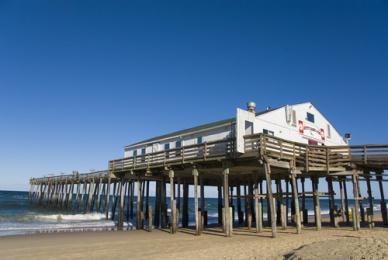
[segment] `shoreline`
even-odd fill
[[[245,228],[235,229],[231,238],[224,237],[220,229],[215,228],[207,230],[200,236],[193,236],[193,230],[187,229],[180,229],[177,234],[171,235],[165,230],[156,230],[149,232],[142,230],[134,230],[130,232],[112,231],[78,232],[65,232],[9,236],[0,238],[0,250],[2,254],[2,259],[77,259],[129,259],[162,259],[166,258],[173,259],[260,259],[264,258],[279,259],[299,253],[298,248],[312,247],[317,249],[310,249],[318,254],[326,252],[319,249],[334,240],[339,240],[345,250],[359,241],[371,241],[373,245],[369,245],[364,249],[369,255],[374,244],[383,245],[379,252],[388,255],[388,232],[386,228],[377,227],[372,230],[366,229],[356,232],[349,227],[335,228],[326,227],[320,231],[315,231],[314,227],[305,227],[300,235],[296,235],[293,227],[283,230],[279,229],[277,238],[271,238],[271,231],[267,228],[261,233],[256,233]]]

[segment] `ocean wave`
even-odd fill
[[[36,216],[36,220],[51,221],[95,221],[104,220],[106,216],[105,214],[101,213],[90,213],[86,214],[60,214],[42,215],[38,215]]]

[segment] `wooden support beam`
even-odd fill
[[[223,224],[223,214],[222,207],[223,209],[222,196],[222,188],[219,184],[217,187],[218,194],[217,199],[218,197],[218,224],[221,225]]]
[[[255,200],[254,198],[255,204],[255,209],[256,231],[257,233],[262,232],[263,228],[262,217],[262,207],[261,202],[258,197],[259,191],[258,179],[256,177],[254,190],[255,196]]]
[[[184,182],[183,187],[183,207],[182,222],[182,226],[186,228],[188,227],[189,219],[188,206],[188,202],[189,186],[187,182]]]
[[[131,194],[132,180],[129,180],[127,183],[126,196],[125,194],[126,198],[126,220],[129,225],[131,219],[130,216],[130,202]],[[128,227],[129,229],[129,226]]]
[[[204,189],[203,176],[200,176],[199,178],[200,184],[200,188],[201,206],[201,212],[200,216],[201,220],[200,231],[202,232],[204,230],[205,222],[206,202],[205,204],[205,194]]]
[[[107,221],[109,217],[109,209],[110,195],[111,179],[109,176],[108,179],[106,190],[105,206],[105,217]]]
[[[71,180],[69,191],[69,195],[67,208],[70,209],[72,209],[72,202],[74,190],[74,182],[75,181]]]
[[[297,184],[296,177],[294,173],[291,173],[291,178],[293,198],[295,210],[295,223],[296,221],[297,234],[300,234],[301,232],[301,220],[299,206],[299,201],[298,197]]]
[[[167,214],[166,197],[166,183],[164,178],[162,178],[161,183],[161,224],[162,228],[166,228],[167,224]]]
[[[277,194],[276,199],[276,210],[277,208],[276,217],[276,222],[279,226],[279,224],[283,227],[284,227],[284,223],[283,222],[284,218],[282,218],[281,210],[282,204],[282,190],[280,177],[275,180]]]
[[[89,185],[88,199],[87,203],[86,212],[90,212],[91,208],[92,198],[93,200],[94,188],[94,178],[92,178]]]
[[[352,176],[353,190],[354,202],[355,200],[353,215],[354,215],[354,219],[353,224],[354,230],[360,230],[360,220],[359,211],[360,207],[359,200],[359,191],[358,189],[357,174],[355,170]]]
[[[272,186],[271,173],[271,169],[270,164],[268,164],[265,160],[264,164],[264,168],[267,185],[267,196],[269,201],[270,213],[271,214],[270,219],[271,219],[272,237],[275,238],[276,236],[276,228],[275,209],[274,200],[272,192]]]
[[[340,192],[341,208],[341,213],[342,221],[345,222],[346,220],[345,203],[345,196],[344,191],[342,178],[339,178],[338,180]]]
[[[237,209],[238,219],[238,223],[241,224],[243,223],[243,213],[241,209],[241,185],[239,185],[241,184],[237,185]]]
[[[160,188],[160,183],[159,181],[155,181],[155,211],[154,224],[155,228],[159,228],[160,224],[160,220],[161,202],[160,195],[161,197]]]
[[[124,204],[125,187],[125,183],[124,179],[121,179],[120,196],[120,200],[118,214],[118,225],[117,223],[118,230],[123,230],[123,222],[124,216],[123,217],[124,210],[123,212]]]
[[[346,178],[344,178],[343,181],[344,194],[345,204],[345,212],[346,222],[349,226],[350,223],[350,219],[349,208],[348,196],[346,182]]]
[[[113,183],[112,203],[111,208],[111,220],[114,220],[116,199],[117,182],[115,180]]]
[[[171,227],[171,234],[177,233],[176,232],[177,225],[176,220],[176,208],[174,192],[175,188],[174,187],[174,172],[173,170],[169,170],[170,186],[170,199],[171,217],[171,221],[170,219]]]
[[[148,223],[150,221],[149,216],[149,211],[148,213],[149,209],[149,187],[150,185],[149,180],[147,180],[145,185],[146,191],[146,206],[145,204],[146,211],[145,215],[147,219]]]
[[[318,186],[319,184],[319,178],[317,177],[312,177],[312,182],[314,201],[314,212],[315,218],[316,230],[321,230],[321,215],[320,202]]]
[[[382,179],[382,171],[377,171],[376,174],[376,178],[378,182],[379,186],[380,196],[380,201],[381,211],[383,223],[384,225],[388,225],[387,207],[386,204],[385,199],[383,186]]]
[[[333,181],[331,176],[327,177],[326,179],[328,187],[329,199],[329,208],[330,224],[335,227],[335,203],[334,196]]]
[[[137,181],[137,202],[136,219],[136,229],[142,229],[142,224],[141,215],[142,209],[141,204],[142,188],[141,190],[142,184],[139,178]]]
[[[112,207],[112,213],[111,220],[114,220],[116,215],[116,210],[120,194],[121,190],[121,186],[119,182],[117,180],[115,183],[116,188],[116,192],[114,194],[114,201]]]
[[[301,179],[302,193],[302,204],[303,220],[303,224],[306,225],[308,224],[308,210],[306,209],[306,205],[305,182],[305,178],[303,177],[299,178]]]
[[[369,171],[367,172],[365,172],[366,176],[365,177],[367,185],[367,190],[368,196],[369,208],[367,213],[368,217],[368,224],[369,228],[373,228],[374,226],[374,221],[373,214],[374,216],[373,206],[374,208],[373,202],[373,198],[371,186],[370,179]]]
[[[224,231],[226,236],[229,237],[231,236],[231,224],[229,204],[229,183],[228,179],[229,173],[230,171],[228,167],[225,167],[223,171],[224,199],[224,212],[225,218],[224,216],[225,221],[224,226],[225,224],[225,229]]]
[[[198,201],[198,170],[195,168],[193,168],[192,173],[194,180],[194,209],[195,219],[196,231],[196,235],[200,235],[199,221],[198,208],[199,208]]]
[[[78,210],[79,206],[80,190],[81,184],[79,181],[77,184],[76,195],[75,200],[75,204],[74,209],[77,210]],[[55,193],[55,188],[54,190],[54,195]]]

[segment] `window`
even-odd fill
[[[165,156],[167,160],[169,157],[169,151],[167,150],[170,150],[170,145],[171,144],[168,143],[164,144]]]
[[[331,138],[331,128],[329,124],[327,126],[327,137],[330,138]]]
[[[180,148],[182,147],[182,142],[183,141],[179,140],[177,141],[176,142],[176,147],[177,151],[176,149],[176,155],[177,157],[181,156],[181,152]]]
[[[274,136],[274,132],[266,129],[263,129],[263,132],[264,134]]]
[[[197,144],[202,144],[203,142],[203,138],[204,137],[200,136],[198,137],[197,138]]]
[[[142,148],[141,151],[141,157],[142,155],[141,160],[143,162],[145,162],[145,160],[146,148]]]
[[[133,157],[136,157],[137,155],[137,150],[134,150],[133,153]]]
[[[296,118],[296,112],[294,109],[292,112],[292,125],[295,126],[297,125]]]
[[[307,119],[306,117],[307,121],[314,123],[315,122],[315,118],[314,114],[310,113],[307,112]]]
[[[252,135],[253,133],[253,129],[254,131],[253,126],[253,122],[245,121],[245,135]]]

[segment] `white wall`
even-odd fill
[[[150,153],[160,151],[165,151],[165,144],[170,144],[170,149],[176,148],[176,143],[178,140],[182,141],[182,146],[197,144],[198,137],[202,137],[202,142],[208,142],[225,139],[230,137],[234,133],[235,123],[232,124],[224,125],[219,127],[213,128],[207,130],[205,129],[199,132],[195,133],[178,136],[174,136],[167,138],[155,141],[151,143],[145,145],[140,144],[135,146],[126,148],[124,155],[125,158],[134,156],[133,155],[134,150],[137,150],[137,154],[140,155],[142,148],[146,147],[146,153]]]
[[[332,145],[346,145],[342,137],[325,117],[310,103],[305,103],[296,105],[283,107],[256,117],[254,126],[255,130],[255,133],[262,133],[264,128],[274,132],[274,136],[292,141],[304,143],[308,143],[308,139],[314,140],[321,144],[329,146]],[[286,110],[295,111],[295,119],[292,118],[292,112],[290,112],[291,116],[289,121],[287,123]],[[315,121],[313,124],[307,120],[307,114],[308,112],[314,115]],[[303,134],[299,132],[300,122],[302,122]],[[322,129],[323,131],[324,141],[321,134],[321,133]],[[328,129],[330,127],[330,134],[329,136]]]

